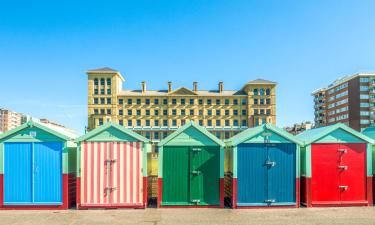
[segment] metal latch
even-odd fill
[[[192,148],[192,151],[195,152],[200,152],[201,150],[201,148]]]
[[[194,175],[198,175],[202,172],[201,171],[193,170],[191,173]]]
[[[105,190],[111,192],[116,190],[116,187],[106,187]]]
[[[194,203],[196,204],[199,204],[200,202],[200,200],[198,199],[194,199],[190,201]]]
[[[348,186],[339,186],[339,188],[345,191],[348,189]]]
[[[343,153],[347,153],[347,149],[338,149],[338,152]]]
[[[341,165],[337,167],[342,170],[347,170],[348,168],[348,166],[345,166]]]
[[[267,160],[265,163],[265,165],[269,167],[273,167],[276,166],[276,162],[270,161]]]
[[[104,161],[107,163],[115,163],[116,161],[116,159],[109,159]]]
[[[267,199],[263,201],[268,204],[274,203],[277,201],[274,199]]]

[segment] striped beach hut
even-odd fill
[[[147,151],[151,149],[148,140],[142,136],[117,124],[112,123],[108,123],[91,131],[77,139],[78,144],[77,159],[78,157],[77,175],[77,209],[98,208],[145,208],[147,205]]]

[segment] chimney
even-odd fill
[[[168,93],[172,92],[172,83],[170,80],[168,83]]]
[[[220,81],[218,85],[219,93],[222,93],[223,91],[223,82]]]
[[[145,93],[146,91],[146,82],[144,81],[141,82],[142,89],[142,93]]]
[[[196,92],[197,92],[197,88],[198,82],[193,82],[193,91]]]

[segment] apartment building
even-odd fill
[[[2,108],[0,108],[0,130],[1,132],[5,132],[14,128],[21,125],[24,122],[25,118],[23,114],[12,111],[8,109]]]
[[[375,74],[371,73],[359,73],[353,75],[338,79],[327,87],[316,90],[312,94],[314,98],[314,109],[315,123],[316,127],[334,124],[340,122],[347,124],[352,128],[359,131],[375,123]]]
[[[217,90],[199,90],[198,82],[194,82],[191,89],[184,87],[174,88],[171,81],[165,90],[147,90],[146,82],[142,81],[140,90],[130,90],[122,88],[125,80],[119,72],[110,68],[101,68],[87,71],[88,79],[88,130],[93,129],[108,121],[116,122],[141,134],[154,141],[160,140],[190,120],[204,126],[211,132],[221,139],[228,138],[245,129],[265,123],[276,124],[276,82],[259,79],[254,80],[247,83],[239,90],[225,90],[223,82],[219,82]]]

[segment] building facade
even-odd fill
[[[291,134],[296,135],[305,131],[313,128],[313,124],[309,121],[305,121],[307,122],[298,123],[291,125],[293,126],[288,126],[284,128],[284,130]]]
[[[224,139],[230,137],[244,129],[266,123],[276,124],[276,82],[259,79],[246,83],[240,90],[224,90],[223,82],[219,82],[217,90],[198,90],[198,83],[194,81],[192,89],[182,87],[174,89],[172,83],[168,81],[168,88],[164,90],[147,90],[146,82],[142,82],[140,90],[122,90],[124,79],[118,71],[108,68],[102,68],[87,71],[88,77],[88,130],[91,130],[106,122],[114,122],[129,128],[154,141],[158,141],[189,121],[193,121],[205,127],[219,138]]]
[[[311,94],[314,96],[314,107],[315,123],[316,127],[330,125],[341,122],[349,126],[354,129],[359,131],[375,123],[375,74],[369,73],[360,73],[338,79],[327,87],[319,89]]]
[[[19,126],[24,122],[25,122],[25,118],[23,114],[12,111],[8,109],[2,108],[0,108],[0,130],[1,132],[5,132],[15,128]]]

